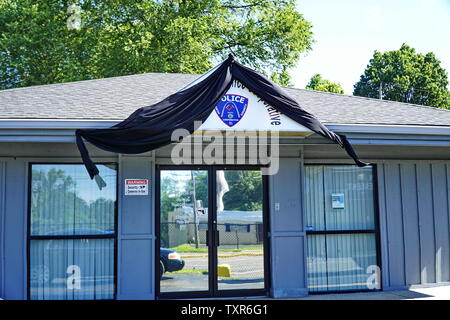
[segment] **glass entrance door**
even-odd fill
[[[160,170],[160,207],[159,258],[159,268],[158,272],[160,288],[160,293],[173,292],[199,292],[208,293],[210,289],[209,281],[210,255],[208,242],[209,232],[209,225],[207,208],[209,203],[208,188],[208,170]]]
[[[217,221],[217,231],[218,289],[223,291],[232,290],[265,289],[264,274],[265,269],[264,258],[264,239],[263,200],[263,182],[260,170],[217,170],[216,175],[216,191],[217,203],[216,207]]]
[[[258,168],[225,168],[211,167],[189,168],[173,167],[159,167],[158,187],[157,194],[159,198],[159,259],[157,267],[158,286],[157,291],[161,297],[201,297],[255,295],[265,294],[267,287],[267,228],[265,222],[265,211],[264,192],[265,180]]]

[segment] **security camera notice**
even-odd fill
[[[125,195],[148,195],[148,179],[125,179]]]
[[[233,304],[213,305],[205,306],[189,304],[180,308],[180,314],[183,316],[189,316],[189,318],[194,318],[191,316],[196,316],[199,318],[228,318],[232,318],[235,316],[264,316],[268,315],[268,306],[265,304]]]

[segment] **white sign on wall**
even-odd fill
[[[286,116],[281,113],[271,106],[267,104],[249,90],[238,81],[233,81],[230,88],[217,104],[215,109],[207,119],[197,130],[210,131],[265,131],[288,132],[298,135],[307,135],[312,134],[312,131]]]
[[[125,179],[125,195],[148,195],[148,179]]]
[[[335,209],[344,209],[345,207],[345,197],[344,193],[333,193],[331,196],[332,204],[332,208]]]

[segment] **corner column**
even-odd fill
[[[272,290],[271,295],[275,298],[283,298],[304,296],[308,294],[306,279],[306,239],[304,229],[304,218],[302,202],[303,179],[302,172],[303,164],[301,158],[280,158],[279,173],[270,177],[270,200],[271,244]]]
[[[155,279],[154,260],[155,253],[154,242],[155,238],[154,229],[154,209],[153,202],[154,188],[153,159],[151,155],[141,155],[137,156],[125,155],[119,155],[119,171],[118,194],[119,205],[118,220],[117,284],[117,299],[124,300],[140,300],[155,299],[154,284]],[[144,195],[125,195],[125,179],[148,179],[148,194]]]

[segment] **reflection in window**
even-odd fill
[[[350,230],[369,230],[374,229],[375,225],[372,167],[368,166],[363,168],[359,168],[355,166],[314,166],[312,165],[305,168],[306,173],[305,186],[305,203],[307,208],[306,213],[308,224],[308,230],[313,231]]]
[[[98,166],[100,174],[107,184],[101,191],[95,182],[90,179],[83,165],[65,164],[34,164],[31,171],[30,240],[29,282],[31,299],[114,299],[114,251],[115,235],[116,189],[117,168],[115,164]]]
[[[376,255],[375,234],[321,234],[319,235],[308,235],[307,239],[308,249],[308,286],[310,291],[331,291],[354,290],[368,290],[368,281],[371,274],[369,267],[377,265]]]
[[[372,275],[373,267],[377,267],[375,217],[372,167],[359,168],[355,166],[346,165],[336,166],[331,165],[327,166],[310,165],[305,167],[305,199],[307,243],[308,285],[310,291],[332,291],[376,289],[369,286],[368,281]]]

